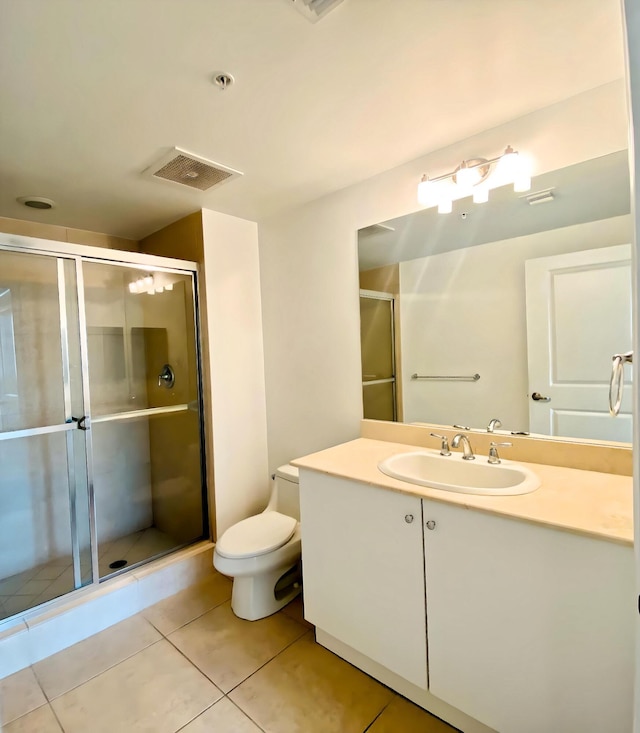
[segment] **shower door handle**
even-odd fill
[[[91,426],[91,420],[89,415],[86,415],[79,418],[75,417],[72,417],[65,422],[70,423],[77,423],[77,429],[85,431],[89,430]]]

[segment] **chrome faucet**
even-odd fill
[[[463,460],[474,460],[475,458],[467,435],[461,433],[457,433],[454,437],[451,443],[452,448],[457,448],[462,441],[463,451]]]
[[[489,433],[494,433],[495,429],[500,427],[503,425],[502,424],[500,420],[496,418],[490,420],[486,430]]]

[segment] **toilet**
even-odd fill
[[[278,468],[272,478],[272,488],[269,502],[264,512],[243,520],[228,528],[219,539],[213,552],[213,565],[221,573],[233,578],[232,601],[232,611],[240,618],[253,621],[275,613],[299,594],[301,589],[301,547],[299,515],[299,482],[298,469],[288,464]]]

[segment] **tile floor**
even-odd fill
[[[315,643],[312,627],[304,621],[299,598],[277,614],[256,622],[241,621],[230,610],[231,582],[217,573],[205,582],[162,601],[149,609],[34,665],[0,681],[0,723],[3,733],[256,733],[453,733],[454,729],[399,696]]]
[[[0,579],[0,620],[16,614],[70,592],[74,587],[73,567],[71,557],[62,557],[15,575]],[[151,527],[99,545],[99,567],[100,577],[104,577],[114,572],[109,566],[114,560],[125,559],[130,566],[176,547],[178,543],[165,533]]]

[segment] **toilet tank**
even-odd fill
[[[269,506],[273,509],[285,515],[300,519],[299,498],[299,473],[296,467],[286,464],[275,470],[272,493],[272,497]]]

